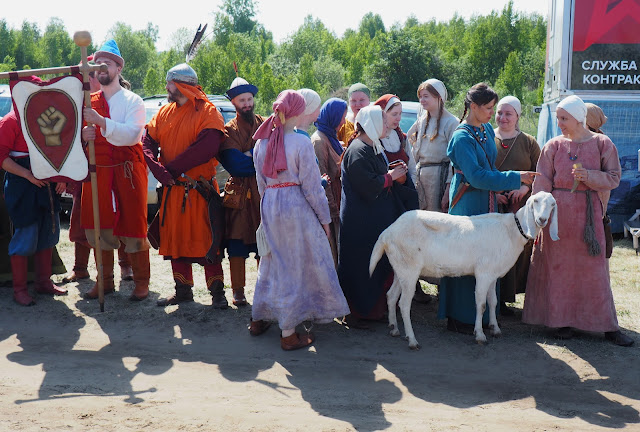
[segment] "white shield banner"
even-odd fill
[[[32,172],[37,179],[54,179],[58,181],[72,180],[77,181],[84,180],[88,174],[88,164],[81,142],[83,96],[83,83],[75,76],[69,76],[42,83],[36,83],[25,80],[12,84],[12,96],[20,121],[23,134],[28,147]]]

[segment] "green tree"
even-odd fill
[[[280,46],[280,50],[291,62],[297,62],[301,60],[305,54],[311,55],[314,60],[329,53],[336,40],[335,35],[328,30],[321,20],[315,19],[309,14],[304,20],[303,25],[290,37]]]
[[[21,30],[17,32],[16,39],[15,50],[12,56],[15,58],[16,65],[18,69],[32,68],[36,68],[42,65],[38,61],[38,43],[41,37],[37,24],[24,21]]]
[[[15,60],[14,58],[7,55],[0,64],[0,72],[4,72],[13,71],[17,69],[16,67]],[[9,80],[7,79],[2,79],[1,81],[0,79],[0,84],[8,84]]]
[[[337,90],[345,85],[344,79],[346,72],[341,63],[329,56],[321,56],[313,64],[313,74],[319,85],[319,93],[322,95],[330,94]]]
[[[133,90],[139,92],[143,91],[145,78],[149,68],[156,67],[158,59],[153,38],[153,34],[149,34],[150,24],[145,30],[133,31],[130,25],[118,22],[109,30],[109,34],[116,42],[125,61],[125,66],[123,70],[123,74],[124,78],[131,82]]]
[[[58,18],[51,18],[39,43],[39,62],[46,67],[54,67],[73,64],[79,63],[79,51],[69,35],[62,20]]]
[[[5,58],[5,56],[14,55],[14,33],[9,27],[5,19],[0,19],[0,58]]]
[[[145,96],[151,96],[157,94],[163,94],[166,92],[165,87],[164,75],[161,76],[155,68],[150,68],[147,72],[144,81],[144,85],[143,87]]]
[[[378,32],[385,33],[385,28],[384,23],[380,15],[369,12],[364,15],[360,23],[359,28],[359,33],[363,35],[368,35],[370,39],[374,38]]]
[[[524,86],[525,82],[522,67],[519,59],[520,53],[516,51],[512,51],[509,55],[499,76],[496,82],[496,88],[500,94],[507,94],[515,96],[522,100]]]
[[[381,41],[381,48],[375,61],[365,69],[365,81],[376,95],[391,93],[398,95],[401,99],[414,100],[417,87],[427,76],[441,76],[442,65],[434,44],[421,38],[418,32],[409,29],[399,31],[393,30]],[[383,34],[379,34],[376,38],[380,38]]]
[[[309,88],[317,91],[320,86],[318,81],[315,76],[314,71],[314,60],[312,55],[308,53],[305,53],[300,62],[299,67],[298,79],[300,88]]]
[[[220,23],[225,29],[229,29],[233,32],[242,33],[250,33],[256,26],[257,22],[253,19],[256,15],[256,3],[252,0],[224,0],[222,5],[220,7],[220,12],[216,16],[216,22],[220,21]]]

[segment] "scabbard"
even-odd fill
[[[454,208],[454,207],[459,201],[466,192],[471,186],[469,182],[464,182],[459,185],[459,186],[453,198],[451,203],[450,210]]]

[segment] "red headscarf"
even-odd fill
[[[273,114],[266,120],[262,124],[253,135],[253,139],[268,139],[268,141],[263,168],[263,172],[265,176],[273,179],[277,178],[277,173],[287,169],[286,155],[284,149],[284,138],[283,127],[287,119],[301,114],[304,112],[306,104],[303,96],[295,90],[285,90],[278,95],[278,97],[273,104]]]
[[[385,94],[376,100],[374,104],[380,106],[384,112],[388,112],[387,106],[393,97],[397,100],[392,103],[393,105],[397,102],[401,102],[397,95],[389,94]],[[395,130],[399,137],[401,142],[405,137],[404,133],[399,126]]]

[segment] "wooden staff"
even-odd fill
[[[100,238],[100,222],[98,198],[98,189],[94,140],[88,141],[89,164],[89,168],[92,196],[93,217],[94,225],[94,241],[95,247],[94,252],[98,273],[97,279],[100,311],[104,313],[104,278]],[[84,88],[84,106],[91,109],[91,101],[90,90],[88,89],[89,81],[89,66],[87,60],[87,48],[91,42],[91,34],[87,31],[79,31],[74,33],[73,40],[81,49],[81,60],[82,64],[81,71],[83,76]],[[93,126],[89,122],[87,126]]]
[[[0,73],[0,79],[10,79],[14,73],[18,77],[22,77],[69,73],[73,73],[77,67],[80,72],[84,67],[88,72],[97,71],[107,72],[107,67],[105,64],[89,65],[84,62],[82,67],[72,66],[66,66],[53,68],[31,69],[9,72],[4,72]]]

